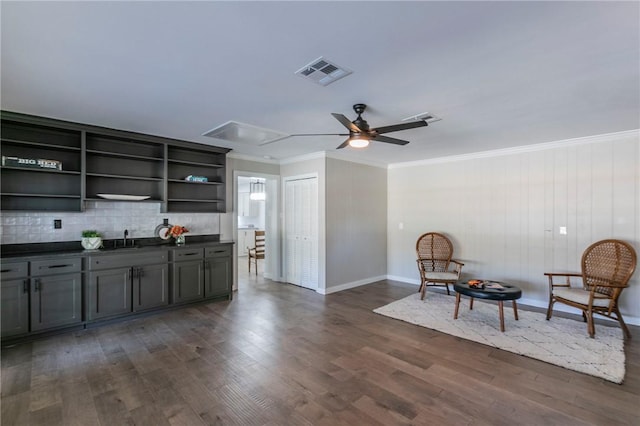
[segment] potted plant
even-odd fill
[[[81,244],[84,249],[89,250],[94,250],[98,249],[102,247],[102,235],[95,230],[82,230],[82,237]]]

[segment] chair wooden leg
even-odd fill
[[[421,284],[418,290],[419,293],[421,293],[425,285],[424,281],[423,283],[422,281]]]
[[[252,256],[248,255],[248,270],[249,274],[251,270],[251,257]]]
[[[589,311],[590,312],[585,312],[587,320],[588,329],[588,333],[591,338],[595,338],[595,329],[593,317],[593,312]]]
[[[460,298],[461,298],[460,293],[457,293],[456,291],[456,301],[454,313],[454,319],[457,319],[459,310]]]
[[[258,259],[256,256],[255,261],[255,274],[257,278],[258,275]]]
[[[626,337],[630,339],[631,337],[631,333],[623,319],[621,314],[619,310],[616,305],[616,307],[614,310],[617,316],[618,321]]]
[[[470,298],[470,302],[469,309],[471,310],[473,309],[473,305],[474,299],[473,297]]]
[[[550,319],[552,315],[552,310],[554,302],[553,298],[551,296],[549,302],[549,303],[546,316],[546,320],[550,320]]]
[[[426,285],[424,285],[423,287],[422,285],[421,296],[421,300],[424,300],[426,292]]]

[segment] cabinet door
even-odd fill
[[[31,330],[36,331],[56,327],[82,323],[82,273],[38,277],[31,280]]]
[[[133,302],[133,311],[141,311],[157,307],[168,305],[168,265],[164,264],[160,265],[148,265],[140,267],[134,267]]]
[[[203,286],[204,279],[203,272],[203,264],[202,260],[193,260],[195,261],[175,262],[173,265],[173,303],[180,303],[202,299],[204,297]]]
[[[2,280],[0,297],[1,321],[1,337],[6,337],[28,333],[28,310],[29,286],[28,279],[24,279]]]
[[[205,259],[205,298],[211,298],[223,296],[230,296],[231,290],[232,271],[231,268],[231,257],[209,257]]]
[[[239,230],[238,233],[238,255],[241,256],[245,256],[248,254],[247,249],[248,243],[246,235],[247,235],[247,231],[245,230]]]
[[[127,314],[132,311],[131,290],[131,268],[120,268],[116,269],[94,272],[90,273],[89,284],[89,306],[88,319],[93,320]]]
[[[242,217],[248,216],[249,214],[249,193],[239,193],[238,196],[238,215]]]

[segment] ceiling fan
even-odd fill
[[[321,135],[349,136],[337,149],[341,149],[350,146],[356,148],[362,148],[367,147],[371,140],[399,145],[407,145],[409,141],[399,139],[386,136],[382,134],[406,130],[419,127],[428,126],[427,120],[433,118],[432,116],[422,116],[419,120],[415,121],[374,128],[370,128],[369,124],[361,116],[367,106],[360,103],[352,106],[358,116],[354,121],[350,121],[345,115],[336,113],[331,113],[339,122],[349,130],[349,133],[313,134],[293,134],[288,136],[323,136]],[[266,143],[276,142],[275,140]]]

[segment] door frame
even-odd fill
[[[239,263],[239,252],[237,244],[238,240],[238,221],[239,177],[248,178],[255,177],[265,179],[266,200],[265,201],[265,226],[267,255],[265,257],[264,272],[263,277],[276,281],[282,281],[282,245],[280,239],[280,183],[281,177],[277,175],[240,170],[233,170],[233,239],[236,243],[234,246],[234,266],[233,270],[234,278],[234,290],[238,290],[238,268],[242,267]]]

